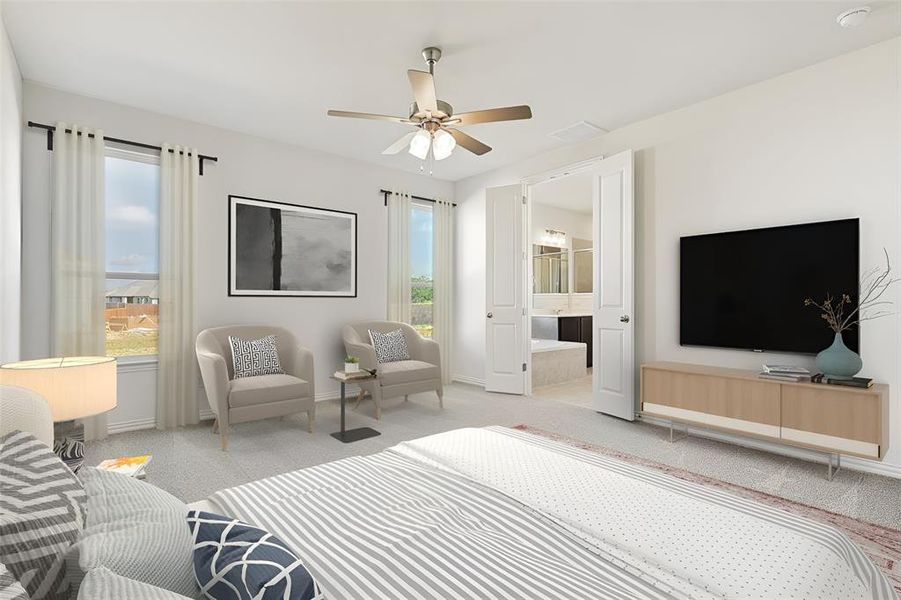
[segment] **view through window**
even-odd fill
[[[412,325],[423,337],[431,337],[433,326],[433,243],[433,217],[431,205],[413,203],[411,211],[410,234],[410,258],[412,317]]]
[[[106,189],[105,193],[106,223],[106,283],[105,290],[106,354],[111,356],[157,355],[158,344],[159,232],[158,226],[160,177],[158,162],[155,157],[116,151],[110,151],[105,162]]]

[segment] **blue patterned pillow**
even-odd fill
[[[198,584],[206,597],[215,600],[319,600],[323,597],[317,584],[300,560],[288,547],[271,533],[229,517],[201,511],[190,511],[187,518],[194,540],[194,569]]]
[[[277,348],[277,335],[268,335],[256,340],[245,340],[232,336],[227,337],[232,350],[234,378],[250,377],[273,374],[285,374],[280,364]]]

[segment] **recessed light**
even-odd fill
[[[836,18],[837,23],[844,28],[850,28],[859,26],[866,20],[871,11],[870,6],[864,6],[845,11]]]

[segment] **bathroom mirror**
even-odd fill
[[[540,294],[552,294],[569,293],[569,282],[568,249],[541,245],[533,245],[533,293]]]

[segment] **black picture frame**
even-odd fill
[[[358,294],[358,244],[357,213],[231,194],[228,197],[228,240],[227,257],[228,275],[227,284],[229,297],[275,297],[356,298]],[[337,224],[346,220],[350,229],[349,289],[284,289],[281,280],[284,263],[284,244],[281,218],[285,212],[306,214],[312,218],[335,219]],[[239,256],[238,230],[242,229],[241,235],[247,237],[247,226],[239,224],[238,209],[241,205],[269,210],[272,223],[265,228],[270,230],[260,232],[263,236],[271,235],[271,254],[259,254],[255,257]],[[268,286],[248,285],[246,274],[253,274],[252,279],[268,280]],[[336,246],[334,256],[343,255],[344,249]],[[240,287],[239,279],[245,280]],[[328,287],[324,281],[321,286]]]

